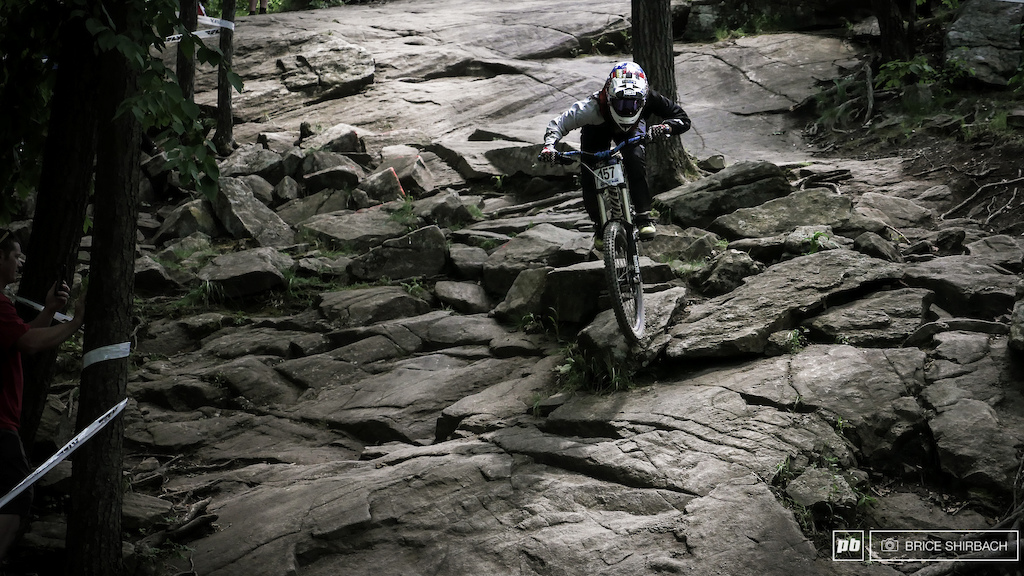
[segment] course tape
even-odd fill
[[[126,405],[129,399],[125,398],[83,430],[32,473],[0,499],[0,509],[4,506],[62,461],[73,452],[83,443],[92,437],[118,415]]]
[[[220,32],[219,28],[199,30],[193,32],[193,35],[199,38],[203,38],[219,36]],[[165,38],[165,44],[178,43],[184,36],[184,34],[174,34],[176,35],[169,36]]]
[[[201,24],[205,24],[222,28],[226,28],[231,30],[235,30],[235,23],[231,21],[198,15],[197,22]]]
[[[15,301],[22,303],[38,311],[42,311],[45,307],[43,305],[19,296],[15,296]],[[58,312],[54,314],[54,319],[55,319],[61,322],[67,322],[73,320],[74,317]]]
[[[104,361],[129,357],[131,346],[130,341],[118,344],[110,345],[94,349],[84,354],[82,361],[83,363],[82,370],[93,364]]]
[[[197,17],[197,23],[235,30],[235,23],[232,21],[206,16],[204,11],[201,11]],[[176,16],[180,15],[176,12]]]

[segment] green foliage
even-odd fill
[[[564,362],[556,368],[556,378],[560,388],[567,391],[586,390],[593,392],[604,393],[632,389],[638,368],[631,359],[617,360],[608,355],[596,355],[585,352],[576,342],[566,345],[562,350]]]
[[[346,0],[282,0],[282,10],[301,10],[318,9],[342,6],[353,2]]]
[[[406,195],[400,207],[392,211],[389,218],[411,230],[419,227],[419,219],[414,211],[414,204],[413,199],[410,195]]]
[[[538,315],[531,312],[520,317],[516,323],[516,327],[517,331],[528,333],[540,333],[544,331],[543,318]]]
[[[827,245],[831,237],[825,232],[821,231],[816,231],[809,240],[810,245],[806,254],[814,254]]]
[[[1024,92],[1024,65],[1020,66],[1022,67],[1018,67],[1016,74],[1009,80],[1009,87],[1018,93]]]
[[[167,150],[170,167],[178,171],[185,186],[193,186],[208,196],[216,192],[219,175],[213,145],[204,138],[208,130],[198,106],[184,98],[174,73],[163,65],[158,52],[175,49],[164,40],[170,35],[183,34],[180,44],[186,53],[195,52],[199,62],[217,66],[223,60],[218,46],[208,46],[199,38],[183,29],[177,16],[178,2],[174,0],[127,0],[127,22],[119,28],[102,4],[84,0],[70,0],[61,3],[38,0],[5,0],[0,6],[0,78],[0,104],[6,110],[18,110],[17,114],[3,114],[0,123],[0,188],[3,192],[0,214],[10,214],[14,198],[28,194],[38,183],[51,99],[55,85],[55,67],[49,60],[60,53],[57,21],[66,26],[81,25],[94,38],[96,50],[101,53],[115,51],[123,56],[139,75],[139,93],[119,105],[119,114],[131,113]],[[229,82],[240,92],[242,85],[239,75],[229,71]]]
[[[223,302],[224,298],[224,293],[221,285],[207,280],[199,284],[187,293],[181,299],[176,302],[175,307],[184,310],[205,309],[209,308],[212,304]]]
[[[318,276],[299,276],[293,271],[287,269],[284,273],[286,284],[283,304],[289,307],[303,309],[315,308],[321,293],[331,290],[335,288],[333,283]]]
[[[796,354],[803,350],[807,346],[808,342],[806,335],[807,329],[803,327],[799,327],[789,331],[785,340],[785,347],[788,353],[792,354]]]
[[[7,221],[9,216],[16,213],[20,203],[19,198],[24,198],[33,190],[39,178],[49,115],[49,104],[52,97],[56,75],[52,61],[55,51],[58,29],[53,23],[61,21],[65,12],[60,3],[35,0],[3,0],[0,4],[0,111],[0,179],[0,221]]]
[[[748,15],[745,21],[734,18],[722,24],[714,32],[716,41],[721,41],[729,39],[761,34],[784,29],[785,24],[779,15],[766,12],[756,12]]]
[[[632,28],[630,27],[620,31],[606,33],[594,38],[588,39],[581,39],[581,45],[578,53],[583,53],[591,55],[608,55],[613,54],[632,53]]]
[[[955,82],[974,75],[974,71],[962,59],[954,58],[947,61],[945,65],[933,65],[926,54],[919,54],[909,61],[899,60],[893,60],[882,65],[875,79],[875,87],[884,90],[900,89],[905,86],[916,83],[926,84],[946,94],[950,93]]]
[[[414,278],[400,284],[411,296],[422,299],[426,299],[430,298],[430,291],[422,282],[419,278]]]
[[[863,68],[853,74],[838,78],[832,80],[832,86],[817,93],[814,97],[814,109],[818,112],[818,117],[808,132],[812,135],[817,134],[822,130],[837,131],[859,124],[866,120],[867,106],[865,72]]]
[[[1019,94],[1024,92],[1024,61],[1018,67],[1014,76],[1009,81],[1008,85],[1013,91]],[[1024,45],[1024,24],[1017,26],[1021,43]]]

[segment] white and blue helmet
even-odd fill
[[[626,61],[618,64],[612,69],[605,86],[610,116],[623,131],[628,131],[639,121],[648,93],[648,83],[646,75],[642,68],[635,63]]]

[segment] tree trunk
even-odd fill
[[[183,96],[186,100],[190,101],[194,99],[195,53],[195,47],[191,39],[183,37],[177,48],[176,73]],[[197,27],[197,18],[198,0],[180,0],[180,20],[184,28],[191,32],[195,31]]]
[[[233,125],[232,96],[233,88],[228,80],[227,73],[231,65],[233,56],[233,31],[228,28],[222,28],[220,34],[220,48],[223,56],[218,71],[218,103],[216,129],[213,139],[218,154],[228,155],[234,150]],[[236,7],[236,0],[224,0],[222,19],[234,22]]]
[[[674,101],[677,97],[677,86],[675,77],[673,45],[671,0],[632,0],[632,39],[634,59],[646,72],[651,88]],[[648,147],[648,166],[653,195],[697,177],[700,173],[678,137],[650,143]]]
[[[66,21],[61,31],[61,47],[57,58],[58,68],[31,236],[25,251],[32,256],[26,260],[18,295],[38,303],[44,303],[46,293],[57,279],[63,263],[67,265],[70,277],[75,268],[92,180],[96,129],[95,106],[97,62],[93,49],[93,38],[84,27],[84,20],[77,18]],[[21,428],[20,432],[27,450],[31,451],[46,402],[57,353],[56,349],[23,356],[25,382]],[[31,317],[38,313],[31,310]]]
[[[115,116],[118,105],[137,91],[137,72],[118,51],[101,54],[100,86],[104,87],[99,109],[100,124],[97,152],[92,268],[87,296],[87,314],[84,351],[127,342],[131,336],[135,246],[137,227],[141,128],[132,113]],[[121,517],[124,422],[119,416],[80,448],[73,460],[67,548],[68,574],[75,576],[119,576],[123,574]],[[126,396],[128,361],[126,357],[102,361],[83,368],[79,397],[78,430],[87,425]],[[115,22],[128,22],[127,14],[132,0],[105,3]]]
[[[887,0],[871,0],[871,6],[873,11],[878,19],[881,37],[880,41],[881,63],[897,60],[909,60],[912,56],[914,51],[913,40],[913,24],[916,0],[891,1]],[[901,9],[901,3],[905,5]]]

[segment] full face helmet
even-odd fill
[[[628,131],[638,122],[648,94],[648,84],[646,75],[640,66],[632,62],[623,62],[616,65],[612,70],[605,86],[611,116],[622,131]]]

